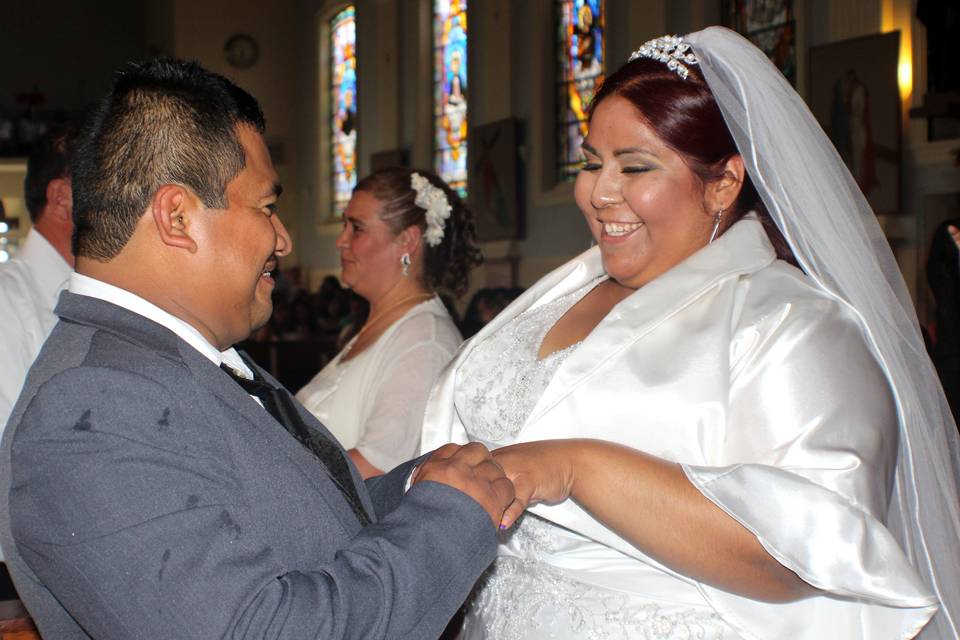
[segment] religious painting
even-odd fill
[[[900,183],[901,106],[897,78],[897,67],[899,51],[899,31],[848,40],[811,48],[809,57],[811,110],[843,159],[876,214],[894,213],[899,209]]]
[[[434,144],[436,173],[465,198],[467,187],[468,83],[467,36],[467,0],[434,0],[433,50],[434,54]]]
[[[792,85],[796,86],[796,62],[795,23],[793,11],[793,0],[723,0],[722,4],[723,24],[745,36],[767,55]]]
[[[330,25],[330,41],[331,117],[330,126],[333,208],[334,217],[339,217],[347,205],[357,181],[357,77],[355,8],[351,4],[333,16]]]
[[[471,188],[470,199],[479,241],[485,241],[520,238],[522,233],[517,179],[518,163],[517,154],[518,124],[515,119],[509,118],[501,121],[475,127],[472,133],[470,180]]]
[[[605,25],[604,0],[557,0],[555,7],[556,16],[557,70],[557,173],[559,180],[564,181],[575,177],[581,163],[581,143],[587,132],[587,110],[594,94],[603,80]]]

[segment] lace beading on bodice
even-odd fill
[[[537,356],[545,335],[561,316],[585,295],[596,283],[592,282],[585,287],[524,313],[477,347],[461,370],[455,392],[455,400],[472,439],[481,441],[490,446],[501,446],[509,443],[519,432],[557,370],[579,343],[553,353],[541,360]]]
[[[589,640],[635,638],[666,640],[725,640],[731,637],[718,615],[709,609],[678,606],[656,601],[642,601],[630,593],[601,588],[570,577],[563,571],[540,559],[541,554],[562,552],[576,535],[531,514],[525,514],[515,529],[508,534],[512,551],[520,555],[501,555],[480,581],[470,604],[470,611],[462,637],[468,640],[512,640],[585,638]]]
[[[548,560],[598,547],[596,543],[528,512],[510,531],[502,533],[499,557],[477,585],[461,638],[465,640],[490,640],[651,638],[662,640],[726,640],[727,628],[712,610],[644,599],[634,594],[604,588],[580,581]],[[455,404],[470,438],[493,448],[513,443],[560,366],[578,348],[579,342],[539,360],[538,352],[546,334],[560,318],[598,283],[597,279],[582,288],[518,316],[476,347],[460,369],[454,394]]]

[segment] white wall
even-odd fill
[[[46,95],[45,108],[78,109],[98,99],[108,87],[114,70],[128,60],[142,58],[146,53],[146,9],[142,3],[125,0],[89,0],[82,2],[65,2],[54,0],[4,0],[0,17],[0,106],[13,107],[16,95],[37,89]]]
[[[298,69],[301,63],[297,43],[297,8],[295,0],[275,0],[271,2],[256,0],[166,0],[156,3],[156,12],[166,16],[173,24],[166,31],[171,39],[164,48],[177,57],[197,60],[205,67],[225,76],[255,96],[261,104],[267,121],[266,140],[274,154],[274,161],[284,188],[279,210],[282,218],[289,227],[294,243],[294,253],[284,261],[284,267],[298,264],[301,258],[299,250],[299,220],[304,215],[298,156],[302,138],[297,119],[298,108],[301,100]],[[249,34],[258,42],[260,59],[250,69],[236,69],[226,62],[223,49],[228,38],[235,33]]]
[[[185,0],[150,0],[147,36],[153,49],[169,30],[177,56],[194,56],[248,88],[263,102],[269,122],[269,138],[284,142],[287,159],[280,169],[288,188],[283,207],[299,249],[294,259],[318,276],[337,271],[339,261],[332,241],[338,225],[325,224],[327,195],[321,176],[319,24],[344,2],[329,0],[285,0],[269,5],[248,0],[206,0],[195,5]],[[552,0],[471,0],[470,30],[471,120],[474,126],[513,116],[521,121],[526,138],[519,151],[524,168],[523,193],[526,236],[518,242],[491,243],[483,248],[490,257],[518,257],[519,284],[525,286],[589,245],[589,237],[572,199],[572,185],[552,181],[553,47]],[[957,142],[928,143],[924,121],[908,119],[907,109],[922,104],[925,82],[923,59],[925,29],[912,17],[917,0],[796,0],[798,91],[807,91],[807,52],[809,47],[899,28],[913,72],[914,89],[903,104],[901,212],[883,219],[906,281],[924,319],[929,305],[923,268],[930,232],[960,191],[960,171],[950,154]],[[430,0],[357,0],[360,67],[359,142],[361,176],[369,171],[370,154],[386,149],[407,148],[414,165],[429,166],[432,161]],[[661,34],[700,29],[721,19],[716,0],[607,0],[607,70],[615,69],[641,42]],[[261,41],[262,61],[251,71],[232,71],[223,64],[221,49],[226,36],[235,31],[248,31]],[[120,20],[140,16],[118,0],[96,0],[113,9]],[[116,43],[99,50],[104,61],[111,56]],[[127,33],[125,49],[135,49],[135,37]],[[474,286],[484,285],[484,271],[479,270]]]

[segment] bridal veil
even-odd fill
[[[804,102],[761,51],[735,32],[716,26],[686,36],[742,155],[748,171],[769,212],[790,245],[801,267],[824,291],[849,305],[858,315],[895,392],[900,420],[899,456],[887,524],[922,577],[940,598],[941,609],[919,637],[927,639],[960,638],[960,499],[958,495],[960,451],[956,426],[923,342],[914,308],[897,264],[875,216],[851,174]]]

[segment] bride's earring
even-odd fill
[[[713,242],[717,236],[723,212],[723,208],[720,208],[715,215],[715,220],[711,236],[709,240],[708,244]]]
[[[411,265],[411,259],[409,253],[404,253],[400,258],[401,267],[403,276],[407,277],[409,273],[409,269]]]

